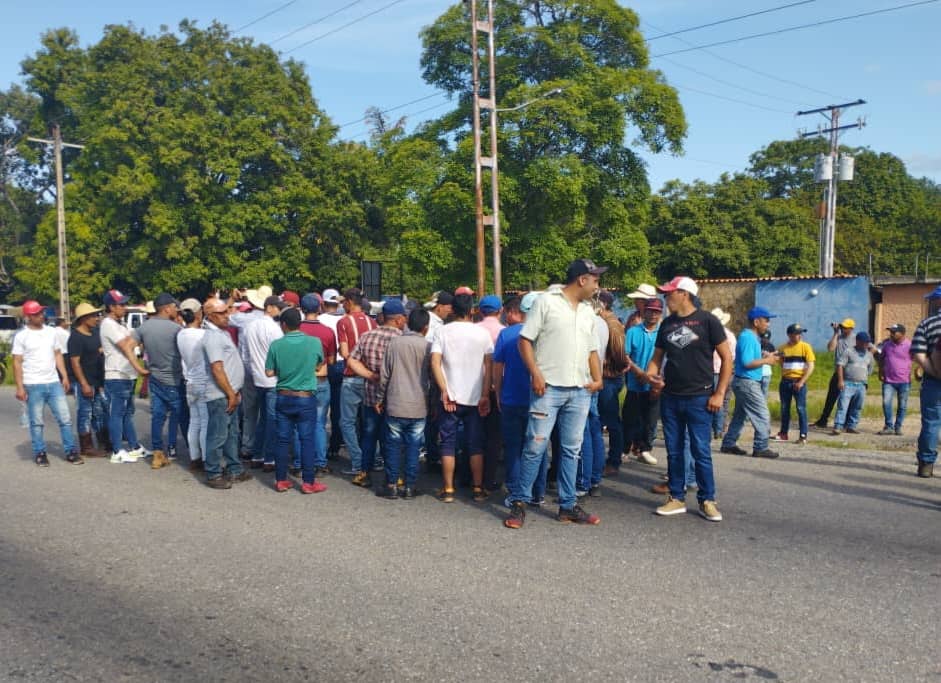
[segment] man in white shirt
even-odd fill
[[[334,362],[327,365],[327,372],[330,388],[330,422],[331,426],[329,443],[327,453],[327,459],[334,460],[338,458],[338,452],[343,443],[342,431],[340,422],[341,410],[341,403],[340,399],[345,367],[345,361],[337,352]],[[338,290],[329,287],[322,292],[322,312],[318,318],[321,323],[333,331],[337,348],[339,344],[337,330],[339,322],[345,314],[341,309],[342,298]]]
[[[439,428],[443,487],[437,497],[443,502],[454,502],[454,475],[458,425],[463,424],[472,478],[472,491],[475,502],[484,502],[488,497],[483,485],[484,418],[490,410],[491,365],[494,346],[489,331],[471,322],[472,297],[468,295],[454,296],[453,307],[454,321],[440,328],[432,341],[431,352],[431,367],[434,379],[441,393],[442,414],[439,419]]]
[[[56,331],[44,324],[44,309],[37,301],[25,301],[22,308],[27,324],[14,337],[12,347],[13,365],[17,400],[27,402],[31,443],[35,463],[40,466],[49,466],[44,438],[43,409],[48,405],[59,426],[66,459],[73,464],[83,464],[84,460],[78,452],[72,430],[71,417],[66,398],[69,388],[69,382]]]
[[[265,372],[265,364],[269,348],[272,342],[283,337],[283,332],[276,319],[287,305],[277,296],[271,295],[264,300],[264,316],[251,322],[244,331],[245,345],[251,376],[246,378],[246,383],[254,383],[259,409],[251,467],[255,469],[261,468],[265,471],[273,471],[275,467],[276,443],[276,391],[277,377],[268,377]]]

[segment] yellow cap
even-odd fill
[[[855,329],[855,321],[851,318],[846,318],[840,323],[840,327],[847,329]]]

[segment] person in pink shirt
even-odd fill
[[[882,391],[885,425],[878,435],[901,435],[911,383],[912,358],[910,354],[911,340],[906,338],[906,329],[904,325],[897,323],[885,329],[890,333],[889,337],[879,344],[874,355],[879,365],[879,377],[883,384]],[[893,422],[893,400],[897,396],[898,406]]]
[[[496,479],[497,468],[502,446],[501,418],[495,394],[491,386],[490,391],[490,399],[491,411],[484,419],[485,446],[484,457],[484,487],[489,491],[495,491],[500,487]],[[502,303],[499,297],[492,295],[486,295],[479,301],[478,309],[483,317],[476,325],[485,329],[490,335],[494,345],[500,333],[506,326],[500,322]]]

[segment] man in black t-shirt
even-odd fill
[[[84,301],[75,308],[76,321],[67,342],[70,373],[74,376],[73,389],[77,404],[76,424],[79,436],[81,455],[85,457],[103,456],[112,450],[107,434],[108,405],[104,391],[104,360],[98,326],[100,311]],[[91,431],[94,427],[100,450],[94,448]]]
[[[714,315],[698,308],[698,285],[688,277],[679,276],[658,288],[666,295],[666,304],[671,313],[661,324],[655,344],[654,354],[647,368],[647,379],[653,392],[663,393],[660,400],[661,416],[667,450],[670,494],[665,504],[656,509],[657,514],[667,516],[686,512],[685,495],[686,487],[684,441],[687,434],[695,466],[700,514],[709,521],[721,521],[722,517],[715,503],[715,487],[711,456],[711,414],[720,409],[732,373],[732,359],[722,324]],[[719,354],[721,365],[717,387],[713,385],[713,351]]]

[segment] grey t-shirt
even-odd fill
[[[219,387],[212,374],[211,367],[214,362],[222,361],[224,371],[233,390],[237,392],[241,390],[244,384],[245,370],[236,346],[227,332],[207,322],[205,325],[206,331],[203,338],[203,347],[207,363],[207,370],[209,377],[206,394],[207,401],[225,398],[225,394]]]
[[[853,346],[843,353],[838,355],[836,360],[836,364],[843,367],[843,377],[844,381],[861,382],[867,382],[872,370],[874,359],[872,353],[867,350],[861,353]]]
[[[131,332],[132,337],[143,344],[152,378],[163,384],[177,386],[182,383],[182,370],[180,354],[176,340],[177,335],[182,328],[175,322],[168,319],[154,317],[148,319],[138,328]]]

